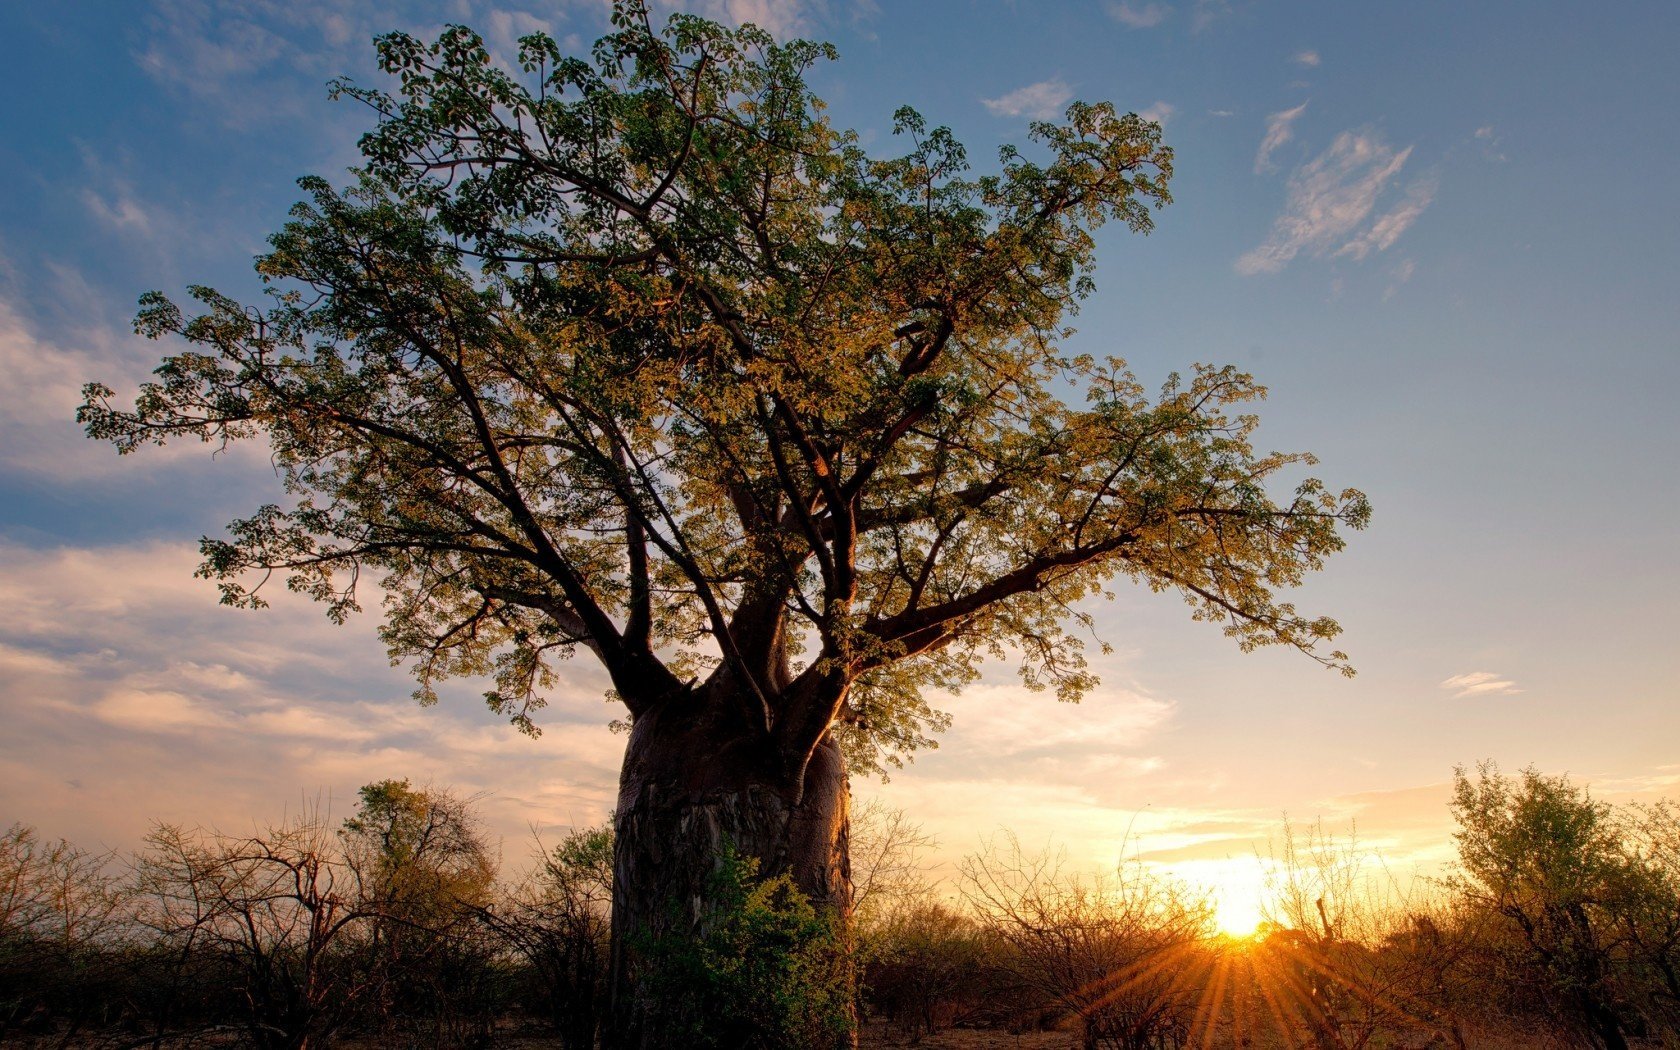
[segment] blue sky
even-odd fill
[[[1680,156],[1680,9],[1671,4],[1349,3],[707,0],[689,9],[836,41],[843,57],[814,76],[835,120],[889,151],[891,111],[909,103],[965,140],[977,168],[1071,99],[1106,100],[1161,120],[1177,155],[1176,201],[1147,240],[1108,228],[1075,348],[1125,356],[1147,382],[1199,360],[1243,365],[1270,387],[1259,443],[1318,452],[1326,481],[1368,491],[1376,519],[1299,599],[1340,619],[1360,676],[1349,683],[1285,652],[1243,655],[1169,597],[1127,592],[1094,610],[1110,643],[1104,687],[1077,709],[1020,692],[1006,668],[949,706],[958,720],[945,745],[884,785],[859,785],[921,818],[953,854],[996,825],[1064,838],[1081,857],[1113,856],[1129,826],[1147,854],[1182,862],[1248,856],[1283,814],[1359,825],[1362,838],[1426,863],[1446,850],[1445,783],[1454,765],[1486,758],[1579,775],[1613,798],[1680,791],[1679,527],[1680,206],[1672,192]],[[329,77],[372,79],[370,36],[466,21],[505,55],[519,33],[543,27],[576,51],[604,29],[601,2],[84,0],[0,7],[8,54],[0,84],[0,642],[0,815],[94,843],[132,845],[152,818],[233,826],[320,793],[346,800],[366,780],[405,775],[482,793],[489,822],[513,844],[530,827],[598,820],[610,806],[617,749],[594,670],[579,665],[557,692],[541,742],[499,726],[462,683],[439,709],[417,710],[363,618],[340,630],[302,604],[250,615],[218,608],[213,588],[191,578],[194,544],[275,490],[261,451],[182,448],[122,459],[80,437],[71,419],[81,382],[137,383],[163,350],[128,334],[135,297],[198,282],[249,295],[251,262],[310,172],[337,177],[352,163],[366,112],[325,99]]]

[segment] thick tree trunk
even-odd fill
[[[706,934],[714,917],[710,904],[724,851],[757,861],[759,876],[789,875],[799,890],[850,927],[849,791],[843,759],[833,736],[823,739],[800,779],[788,774],[769,741],[744,730],[732,707],[714,704],[706,713],[657,707],[637,718],[626,749],[616,816],[610,1005],[604,1044],[614,1050],[651,1050],[669,1045],[667,1036],[650,1023],[657,1006],[648,987],[648,945],[692,942]]]

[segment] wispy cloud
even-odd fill
[[[1154,2],[1136,4],[1123,0],[1105,5],[1109,15],[1118,22],[1132,29],[1145,29],[1159,26],[1171,13],[1172,7]]]
[[[739,25],[751,23],[781,38],[796,36],[808,31],[813,21],[812,5],[794,0],[704,0],[697,4],[680,5],[694,12],[716,20]]]
[[[266,105],[250,105],[251,93],[234,88],[264,82],[278,74],[305,72],[323,78],[342,72],[344,51],[359,37],[364,46],[372,33],[359,33],[334,6],[314,0],[239,2],[232,0],[196,0],[192,2],[157,4],[144,21],[143,40],[133,56],[140,68],[156,80],[216,108],[227,123],[238,127],[275,117],[277,106],[289,108],[293,115],[301,112],[301,102],[290,93],[265,93]]]
[[[1165,101],[1159,100],[1138,112],[1138,116],[1145,120],[1164,125],[1177,113],[1177,107]]]
[[[517,62],[519,38],[539,32],[552,36],[556,35],[556,27],[553,22],[524,11],[501,9],[497,8],[486,13],[480,30],[491,53],[499,61],[510,66]]]
[[[1388,301],[1397,294],[1401,286],[1408,282],[1414,274],[1416,268],[1414,259],[1404,259],[1389,272],[1391,280],[1382,297],[1384,301]]]
[[[202,444],[185,440],[150,452],[143,463],[117,456],[109,444],[90,442],[74,419],[85,382],[100,380],[130,398],[160,356],[157,346],[119,327],[99,293],[87,285],[79,271],[50,265],[34,277],[29,295],[4,280],[5,262],[0,258],[0,375],[0,466],[63,485],[118,475],[134,476],[188,456],[209,456]],[[230,456],[266,462],[267,455],[253,443],[233,450]],[[23,305],[49,300],[55,308],[48,317],[26,315]],[[113,224],[124,221],[120,206],[114,206]],[[130,223],[151,222],[132,216]]]
[[[1476,671],[1452,676],[1442,681],[1439,687],[1452,693],[1455,699],[1462,698],[1506,695],[1513,695],[1521,692],[1514,681],[1504,678],[1495,672]]]
[[[176,221],[157,206],[143,201],[128,173],[132,159],[123,151],[102,151],[85,142],[77,142],[88,184],[82,189],[80,196],[87,213],[107,229],[143,241],[153,238],[178,239],[183,232]]]
[[[95,378],[112,377],[106,381],[130,386],[143,377],[143,370],[133,366],[133,356],[122,352],[123,340],[113,332],[97,329],[59,332],[49,339],[29,323],[6,295],[0,294],[0,368],[8,378],[0,387],[0,465],[52,476],[84,476],[110,469],[115,459],[109,448],[97,448],[81,434],[72,417],[80,401],[81,384]]]
[[[102,223],[120,230],[149,235],[153,225],[152,217],[126,185],[118,185],[108,196],[89,188],[83,190],[82,199],[89,212]]]
[[[1228,118],[1235,115],[1235,111],[1226,109],[1211,109],[1207,111],[1209,115],[1218,118]]]
[[[553,32],[562,13],[605,28],[606,0],[576,0],[570,3],[502,2],[495,0],[452,0],[443,4],[403,0],[366,0],[360,4],[338,0],[175,0],[150,4],[131,57],[140,68],[158,82],[192,99],[233,128],[272,126],[277,119],[321,121],[323,94],[318,86],[331,77],[372,72],[373,37],[397,29],[431,39],[447,21],[465,23],[480,32],[495,60],[508,65],[516,59],[517,37],[538,30]],[[697,0],[681,5],[727,22],[754,21],[783,36],[810,29],[830,8],[830,0]],[[833,0],[834,6],[872,7],[872,0]],[[662,15],[680,5],[654,0]],[[576,37],[564,41],[569,50],[581,49]]]
[[[1502,151],[1500,138],[1493,125],[1484,125],[1476,129],[1473,136],[1475,141],[1480,145],[1484,158],[1491,161],[1504,162],[1510,158]]]
[[[1378,218],[1367,230],[1337,250],[1336,256],[1349,255],[1356,259],[1364,259],[1368,254],[1385,250],[1394,244],[1398,239],[1432,203],[1438,187],[1438,177],[1430,174],[1416,180],[1409,185],[1401,202]]]
[[[1291,56],[1291,61],[1300,66],[1308,68],[1317,68],[1321,63],[1321,55],[1314,49],[1304,49]]]
[[[1262,173],[1273,169],[1270,158],[1275,151],[1292,139],[1294,122],[1298,119],[1307,107],[1308,103],[1304,102],[1291,109],[1271,114],[1267,117],[1266,131],[1256,156],[1254,167],[1255,173]]]
[[[912,774],[897,777],[885,788],[859,780],[856,785],[861,794],[883,794],[913,814],[960,855],[978,829],[1005,827],[1017,832],[1024,842],[1038,842],[1081,829],[1074,851],[1111,860],[1128,824],[1138,816],[1139,796],[1155,797],[1169,766],[1158,750],[1178,710],[1173,703],[1134,686],[1105,683],[1126,676],[1117,661],[1098,661],[1105,685],[1078,704],[1059,703],[1052,697],[1009,682],[983,682],[965,689],[959,696],[931,695],[928,702],[954,716],[939,749],[918,755]],[[1137,823],[1144,824],[1159,812],[1153,810]]]
[[[1016,117],[1026,116],[1034,119],[1049,120],[1060,116],[1073,95],[1071,87],[1059,77],[1021,87],[997,98],[982,99],[982,104],[992,113],[999,116]]]
[[[1239,274],[1250,275],[1279,272],[1302,251],[1316,257],[1331,253],[1359,258],[1390,247],[1434,198],[1433,180],[1425,179],[1413,184],[1400,204],[1367,226],[1373,210],[1412,154],[1412,147],[1395,151],[1374,131],[1344,132],[1322,154],[1296,169],[1290,178],[1286,206],[1264,243],[1239,257],[1234,266]]]
[[[1196,0],[1191,18],[1192,31],[1199,33],[1206,30],[1217,20],[1231,13],[1233,9],[1230,0]]]

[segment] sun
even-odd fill
[[[1247,939],[1253,937],[1264,920],[1258,895],[1244,892],[1232,892],[1232,887],[1220,886],[1214,889],[1214,922],[1220,933],[1232,939]]]
[[[1265,919],[1264,906],[1266,891],[1264,870],[1251,858],[1223,858],[1182,861],[1162,866],[1186,883],[1203,891],[1212,910],[1213,924],[1218,933],[1233,939],[1252,938]]]

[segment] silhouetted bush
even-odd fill
[[[18,1030],[64,1030],[66,1039],[83,1028],[99,1028],[116,1022],[121,1016],[126,974],[122,964],[129,931],[126,920],[127,894],[107,855],[93,855],[63,840],[45,843],[32,828],[14,824],[0,835],[0,1042]]]
[[[505,946],[524,965],[521,980],[528,1002],[538,1002],[568,1050],[591,1050],[604,1010],[609,957],[613,850],[613,832],[610,824],[573,832],[551,851],[544,852],[539,870],[508,893],[501,906],[485,913],[484,920]]]

